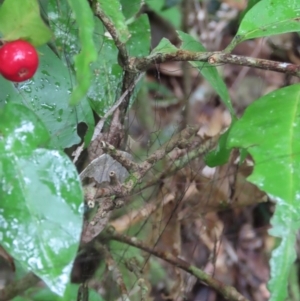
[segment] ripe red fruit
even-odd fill
[[[29,43],[23,40],[15,40],[17,41],[8,42],[0,48],[0,72],[5,79],[15,82],[21,82],[31,78],[37,70],[39,61],[38,54],[35,48]]]

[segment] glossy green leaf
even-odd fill
[[[142,5],[143,0],[132,0],[130,1],[130,5],[128,4],[128,0],[120,0],[120,1],[122,7],[122,11],[126,19],[128,19],[134,16],[139,10]]]
[[[261,1],[263,0],[249,0],[246,8],[241,14],[239,18],[240,22],[241,21],[250,9],[256,4]]]
[[[65,61],[69,68],[74,69],[74,57],[80,50],[80,44],[78,36],[78,25],[76,22],[75,17],[67,1],[61,0],[49,0],[46,9],[43,10],[43,13],[47,15],[48,20],[50,27],[54,34],[55,40],[54,38],[53,45],[54,51]]]
[[[192,66],[196,67],[199,71],[210,84],[213,88],[218,94],[222,100],[224,104],[231,114],[234,117],[234,109],[233,109],[229,93],[227,88],[222,78],[219,74],[217,68],[207,63],[199,62],[189,62]],[[182,42],[180,49],[189,50],[189,51],[206,52],[207,50],[201,44],[188,34],[178,31],[179,37]]]
[[[206,164],[210,167],[213,167],[222,165],[228,162],[231,151],[231,150],[227,148],[227,142],[228,136],[230,129],[229,129],[223,134],[222,134],[215,149],[210,152],[206,155],[204,159]]]
[[[250,39],[280,34],[289,32],[293,32],[300,31],[300,2],[293,0],[264,0],[255,4],[246,14],[243,18],[237,33],[236,38],[239,42]]]
[[[300,178],[300,85],[296,84],[273,92],[264,96],[250,105],[246,110],[242,118],[235,123],[231,129],[228,139],[228,147],[244,147],[252,156],[255,162],[254,170],[248,180],[270,195],[277,202],[275,214],[272,219],[272,227],[271,234],[281,238],[281,242],[278,248],[273,251],[271,262],[271,279],[269,283],[269,287],[272,296],[270,300],[275,301],[284,300],[287,294],[287,289],[288,277],[292,263],[296,257],[296,252],[294,247],[297,231],[300,227],[300,185],[299,187]]]
[[[60,152],[37,147],[44,144],[48,137],[47,129],[43,126],[34,113],[24,106],[18,104],[8,103],[0,115],[0,130],[2,137],[0,144],[0,170],[1,174],[0,197],[0,225],[1,245],[17,260],[27,269],[31,270],[42,279],[48,285],[50,289],[58,294],[63,295],[69,279],[73,261],[76,255],[80,238],[82,225],[82,211],[83,195],[79,178],[75,167],[66,155]]]
[[[90,68],[90,64],[96,60],[97,54],[93,39],[94,25],[94,17],[90,5],[87,1],[77,0],[68,0],[74,14],[79,29],[80,49],[81,47],[80,53],[74,57],[77,84],[71,94],[70,104],[74,105],[78,104],[81,99],[86,95],[89,88],[91,84],[92,78],[92,73]]]
[[[142,15],[132,23],[129,25],[129,29],[131,34],[131,38],[129,40],[126,45],[128,52],[130,56],[135,56],[137,57],[146,56],[149,54],[151,45],[150,46],[151,40],[150,26],[149,22],[148,17],[146,14]]]
[[[178,50],[168,39],[164,38],[162,38],[159,44],[152,50],[151,55],[152,55],[159,53],[163,53],[161,54],[168,53],[174,53],[178,51]]]
[[[77,133],[77,127],[78,123],[83,122],[88,125],[88,131],[86,135],[86,141],[90,139],[93,133],[94,121],[92,111],[86,98],[75,107],[70,107],[68,102],[69,96],[72,90],[72,78],[68,68],[63,63],[46,45],[39,49],[40,54],[40,63],[38,71],[32,79],[26,82],[17,85],[17,88],[11,83],[0,77],[0,83],[1,87],[0,94],[0,103],[12,101],[12,102],[21,103],[27,106],[39,116],[47,128],[51,135],[49,142],[50,146],[56,148],[66,148],[79,143],[81,140]]]
[[[104,36],[104,32],[105,28],[99,19],[95,18],[94,40],[98,56],[96,62],[92,63],[91,68],[93,73],[92,84],[88,92],[88,99],[91,105],[98,115],[103,116],[110,108],[116,100],[121,85],[123,72],[118,63],[118,51],[112,39]],[[49,11],[49,19],[50,25],[56,36],[56,47],[61,57],[67,62],[70,74],[72,71],[73,62],[72,57],[78,48],[78,30],[75,21],[72,17],[71,11],[64,1],[51,0],[48,7]],[[78,106],[84,106],[83,101]]]
[[[88,96],[91,105],[98,115],[102,116],[109,110],[116,100],[119,94],[120,89],[122,83],[123,71],[118,62],[118,51],[113,41],[107,37],[98,35],[96,37],[96,46],[99,54],[96,62],[92,64],[92,68],[94,75],[93,83],[89,91]],[[99,20],[96,22],[97,28],[97,32],[101,32],[102,26],[101,22]]]
[[[9,41],[20,39],[26,40],[32,44],[36,46],[42,45],[46,43],[51,39],[52,35],[51,31],[45,24],[41,18],[40,15],[39,5],[37,0],[23,0],[21,5],[19,1],[11,0],[5,0],[3,4],[0,8],[0,31],[2,35],[4,40]]]
[[[118,36],[119,38],[122,43],[126,43],[128,40],[130,36],[130,34],[125,21],[125,18],[122,12],[122,8],[120,2],[117,0],[109,0],[111,1],[103,0],[97,0],[101,8],[104,12],[105,14],[114,25]],[[130,5],[129,3],[126,5]]]

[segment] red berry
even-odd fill
[[[35,73],[38,67],[39,60],[37,52],[35,48],[29,43],[25,41],[21,40],[15,40],[17,41],[8,42],[0,48],[0,72],[5,79],[15,82],[21,82],[31,78]]]

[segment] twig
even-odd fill
[[[156,64],[165,62],[170,61],[196,61],[207,62],[212,65],[221,64],[229,64],[247,66],[260,69],[275,71],[288,74],[295,76],[300,77],[300,66],[294,64],[279,62],[268,60],[256,58],[241,56],[218,51],[216,52],[195,52],[184,50],[179,50],[172,53],[156,53],[147,57],[141,58],[136,58],[131,60],[131,67],[133,70],[142,71],[147,70],[152,64]]]
[[[140,164],[139,175],[138,175],[140,178],[144,176],[153,166],[156,163],[163,158],[169,153],[176,147],[179,145],[182,147],[188,139],[189,139],[194,135],[195,135],[198,130],[197,128],[189,126],[186,127],[186,128],[173,137],[166,143],[160,147],[160,148],[147,158],[144,162]]]
[[[210,150],[214,148],[219,138],[219,135],[218,135],[211,138],[205,142],[194,149],[185,154],[177,160],[173,161],[169,164],[172,166],[167,166],[161,173],[157,174],[144,185],[139,191],[143,190],[154,185],[159,181],[173,174],[177,171],[183,168],[188,164],[192,162],[193,160],[206,153]]]
[[[105,246],[98,242],[95,242],[94,246],[99,251],[104,253],[106,264],[108,268],[108,270],[112,272],[113,278],[117,285],[118,285],[121,295],[121,297],[122,301],[130,301],[128,292],[123,279],[122,274],[119,269],[118,266],[110,253]]]
[[[151,254],[168,262],[177,267],[178,267],[187,272],[217,291],[226,299],[232,301],[250,301],[242,295],[233,287],[224,285],[223,283],[217,280],[200,269],[190,264],[186,261],[175,256],[168,252],[165,252],[148,246],[143,242],[139,240],[135,237],[131,237],[121,234],[115,232],[114,229],[110,229],[105,233],[110,239],[124,243],[142,250]]]
[[[139,169],[139,165],[131,160],[125,156],[124,157],[124,153],[118,150],[112,145],[104,141],[101,141],[101,147],[104,152],[108,154],[114,159],[117,161],[130,172],[136,171]]]
[[[114,41],[117,48],[118,48],[121,61],[126,66],[128,63],[128,55],[125,43],[122,43],[120,39],[117,31],[114,25],[111,21],[108,16],[105,15],[104,11],[103,11],[99,2],[96,2],[95,7],[95,15],[99,18],[100,18],[102,22],[110,34]]]
[[[102,142],[103,151],[107,153],[132,173],[121,186],[110,186],[109,189],[104,187],[99,188],[91,187],[90,195],[94,195],[94,198],[98,198],[114,196],[119,198],[128,196],[145,175],[155,164],[169,153],[176,147],[182,148],[189,144],[188,138],[189,139],[196,133],[198,129],[194,127],[189,126],[183,130],[172,138],[167,143],[163,145],[143,162],[140,164],[135,163],[124,156],[122,152],[118,151],[115,147],[107,143]],[[191,155],[191,157],[188,156],[181,160],[181,165],[175,167],[172,172],[181,168],[191,160],[207,151],[218,138],[219,137],[213,137],[212,139],[197,148]]]
[[[20,294],[40,281],[40,280],[36,275],[31,272],[27,274],[22,278],[22,279],[14,281],[0,290],[0,301],[3,301],[10,300],[16,296]]]
[[[221,63],[231,64],[238,65],[247,66],[260,69],[275,71],[300,77],[300,66],[288,63],[279,62],[268,60],[256,58],[241,56],[236,55],[232,54],[220,53],[214,53],[208,60],[208,62],[213,65]]]
[[[138,280],[137,283],[141,290],[141,296],[140,301],[144,301],[148,300],[149,291],[150,291],[146,281],[143,276],[140,268],[138,260],[134,257],[127,260],[126,260],[125,264],[128,270],[132,271],[134,273]]]
[[[93,134],[92,141],[96,139],[101,132],[101,131],[106,120],[120,105],[124,100],[129,93],[133,90],[136,85],[141,79],[144,75],[144,73],[140,73],[139,75],[134,81],[122,95],[119,99],[107,112],[101,119],[96,126]]]

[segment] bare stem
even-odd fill
[[[143,242],[139,240],[135,237],[130,237],[122,234],[116,233],[113,229],[109,229],[107,235],[113,240],[119,241],[137,248],[149,253],[168,262],[173,265],[182,269],[195,277],[220,293],[225,299],[233,301],[250,301],[242,295],[233,287],[224,285],[223,283],[217,280],[200,269],[190,264],[186,261],[171,254],[172,253],[162,251],[152,247],[148,246]]]
[[[24,277],[19,280],[15,281],[4,287],[4,288],[0,290],[0,301],[3,301],[10,300],[16,296],[20,294],[40,281],[40,279],[34,274],[30,272],[31,273],[26,274]]]
[[[195,61],[206,62],[212,65],[223,64],[229,64],[247,66],[255,68],[274,71],[289,74],[295,76],[300,77],[300,66],[295,64],[285,63],[262,59],[242,56],[231,54],[224,52],[216,51],[218,52],[194,52],[183,50],[179,50],[172,53],[158,53],[142,58],[136,58],[133,60],[131,60],[131,68],[137,70],[143,71],[148,69],[152,64],[156,63],[156,64],[165,62],[170,61]]]
[[[95,8],[95,14],[102,22],[112,37],[115,43],[115,44],[119,51],[120,58],[122,62],[125,66],[128,64],[129,57],[126,49],[126,45],[122,42],[115,27],[113,23],[109,18],[104,12],[101,7],[101,5],[97,2],[96,1]]]

